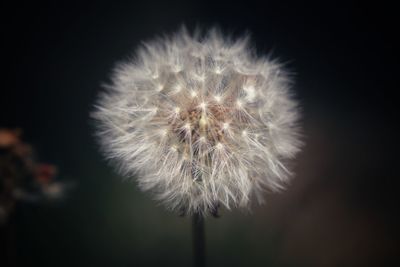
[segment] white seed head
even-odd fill
[[[249,208],[252,198],[262,202],[264,190],[276,191],[284,188],[292,175],[287,166],[288,160],[294,157],[301,147],[298,126],[299,114],[296,101],[290,95],[290,79],[280,64],[273,60],[255,57],[248,45],[248,39],[230,40],[214,30],[201,37],[194,37],[183,30],[172,36],[147,43],[137,53],[136,59],[120,64],[115,68],[111,84],[100,97],[93,115],[98,122],[97,132],[104,154],[117,165],[124,176],[136,178],[140,187],[151,192],[170,209],[186,213],[198,212],[204,214],[220,206]]]

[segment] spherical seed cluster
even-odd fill
[[[199,212],[204,214],[221,204],[227,207],[248,207],[251,199],[255,197],[261,202],[264,189],[275,190],[282,189],[290,176],[286,161],[296,155],[300,146],[297,127],[298,115],[297,105],[290,96],[289,89],[290,81],[279,63],[266,58],[256,58],[249,49],[247,38],[232,41],[213,30],[203,37],[192,36],[183,30],[172,36],[145,44],[137,53],[137,57],[119,65],[115,70],[111,84],[100,98],[93,115],[99,122],[98,132],[105,155],[119,165],[121,172],[128,176],[135,174],[142,190],[151,190],[156,198],[164,202],[168,208],[187,213]]]

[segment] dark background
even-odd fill
[[[248,30],[252,35],[252,40],[260,54],[270,53],[287,63],[287,67],[296,73],[294,90],[303,110],[303,129],[306,145],[296,161],[296,177],[286,192],[267,196],[267,205],[254,207],[252,213],[222,210],[220,219],[208,218],[206,222],[207,236],[207,260],[210,266],[379,266],[393,264],[398,254],[398,172],[397,132],[398,116],[395,93],[398,89],[398,61],[394,54],[395,46],[392,40],[398,33],[396,8],[380,1],[371,4],[351,2],[293,3],[275,1],[226,3],[210,2],[163,2],[145,1],[126,4],[102,1],[78,3],[55,1],[47,3],[33,1],[29,4],[15,3],[2,4],[2,78],[0,100],[0,127],[21,127],[24,132],[24,139],[34,145],[40,160],[58,165],[61,176],[78,182],[68,199],[57,205],[37,206],[21,206],[15,223],[17,238],[16,246],[18,266],[191,266],[190,221],[165,211],[132,183],[122,181],[104,161],[98,151],[89,114],[103,82],[107,82],[115,62],[129,56],[140,43],[161,34],[176,31],[182,23],[193,29],[197,25],[205,29],[217,25],[225,32],[238,36]]]

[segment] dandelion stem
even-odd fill
[[[204,223],[204,219],[202,215],[198,213],[194,213],[192,216],[192,226],[193,244],[194,266],[197,267],[204,267],[205,265],[205,236]]]

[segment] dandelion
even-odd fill
[[[300,149],[298,125],[299,114],[296,102],[290,94],[291,79],[280,63],[267,57],[258,58],[249,47],[248,37],[235,40],[223,36],[218,30],[212,30],[203,36],[190,34],[184,29],[174,35],[146,43],[136,52],[136,57],[119,64],[114,71],[111,82],[98,100],[93,116],[98,122],[97,134],[106,157],[117,165],[124,176],[135,177],[141,189],[152,192],[155,198],[161,201],[170,209],[189,214],[207,214],[221,205],[229,209],[233,207],[249,208],[254,199],[262,204],[264,191],[277,191],[284,189],[291,176],[288,163]]]

